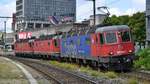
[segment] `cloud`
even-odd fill
[[[1,10],[0,16],[12,16],[12,13],[16,12],[15,11],[15,6],[16,8],[15,3],[16,0],[8,0],[9,2],[5,4],[0,4],[0,12]],[[7,32],[11,32],[11,27],[12,19],[0,19],[0,26],[1,24],[0,30],[4,30],[4,26],[2,25],[4,25],[4,21],[7,21],[7,26],[6,24],[7,28]]]
[[[141,11],[137,10],[134,8],[130,8],[125,11],[120,10],[122,9],[116,8],[111,8],[110,11],[111,15],[121,16],[122,15],[129,15],[130,16],[136,13],[137,12],[142,12],[142,9]]]
[[[130,8],[125,11],[123,11],[118,8],[111,8],[110,11],[111,15],[115,15],[119,16],[124,15],[130,15],[130,16],[137,12],[139,12],[134,8]]]
[[[132,0],[133,6],[136,7],[136,10],[141,11],[141,10],[145,10],[146,8],[146,0]]]
[[[114,14],[118,16],[123,15],[132,15],[132,14],[137,12],[140,11],[144,11],[145,9],[145,2],[147,1],[143,0],[127,0],[127,2],[131,3],[132,1],[132,7],[128,8],[129,7],[124,6],[125,8],[126,9],[122,10],[124,8],[118,7],[117,8],[115,5],[111,5],[116,7],[111,7],[109,10],[110,10],[112,16]],[[80,4],[77,4],[77,18],[78,21],[81,21],[85,19],[89,18],[89,16],[93,14],[93,5],[91,4],[94,4],[90,1],[82,0],[82,1],[80,0],[76,0],[78,1],[76,2]],[[0,16],[12,16],[12,13],[14,13],[16,8],[15,7],[16,0],[7,0],[8,2],[5,1],[5,4],[0,4],[0,12],[1,10]],[[8,29],[6,30],[10,31],[11,29],[11,24],[12,20],[10,19],[0,19],[0,25],[1,25],[0,29],[1,31],[3,29],[4,21],[8,20],[7,21],[7,27]],[[98,6],[102,6],[106,4],[106,0],[97,0],[97,1],[96,5]],[[119,3],[122,4],[124,5],[124,3]],[[110,2],[112,1],[114,0],[110,0]],[[82,2],[84,3],[81,3]]]
[[[141,5],[145,5],[146,1],[147,0],[133,0],[133,3]]]
[[[82,20],[83,18],[87,18],[91,13],[92,8],[91,10],[92,7],[90,2],[88,2],[84,3],[84,4],[77,7],[77,18],[78,20]]]
[[[121,12],[119,8],[112,8],[110,9],[109,10],[111,15],[115,15],[119,16],[122,15],[122,10]]]
[[[113,5],[112,6],[109,10],[112,16],[113,15],[118,15],[116,16],[125,15],[133,15],[135,13],[141,11],[139,12],[145,11],[145,4],[146,0],[128,0],[124,1],[121,2],[125,2],[123,3],[119,3],[119,4],[122,4],[120,7],[120,5],[119,6]],[[89,18],[90,15],[93,14],[93,10],[92,7],[93,7],[91,2],[84,2],[86,3],[80,4],[81,5],[77,7],[77,20],[80,21],[81,21],[86,18],[86,19]],[[105,2],[107,1],[105,0],[97,0],[97,4],[95,5],[100,6],[102,6],[106,4],[108,3],[106,2],[112,2],[110,1]],[[130,5],[126,5],[124,3],[126,3],[126,4],[130,3]],[[115,3],[113,4],[117,3],[118,4],[117,2],[114,2],[113,0],[111,1]],[[121,6],[123,5],[124,5],[125,6]],[[99,13],[98,11],[97,13]]]
[[[125,11],[124,15],[130,15],[130,16],[139,11],[135,11],[137,10],[134,8],[129,8],[129,9]]]
[[[81,20],[89,18],[89,16],[93,14],[93,5],[92,1],[87,1],[85,0],[83,4],[81,4],[80,2],[82,1],[78,0],[77,0],[78,4],[80,3],[80,4],[81,5],[77,5],[77,20],[79,21],[83,21]],[[98,7],[103,5],[105,1],[106,0],[96,0],[96,6]]]

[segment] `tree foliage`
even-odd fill
[[[109,19],[105,21],[104,24],[119,25],[128,25],[131,29],[131,31],[133,35],[134,40],[140,42],[141,41],[145,41],[146,37],[146,29],[145,22],[146,24],[145,19],[145,13],[143,12],[136,12],[138,13],[131,15],[133,16],[126,15],[120,16],[112,15],[112,16],[108,18]]]
[[[146,70],[150,70],[150,48],[145,48],[147,49],[141,50],[141,51],[137,53],[137,55],[139,59],[134,62],[135,69],[136,68],[138,68]]]

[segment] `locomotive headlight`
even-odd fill
[[[132,53],[134,51],[130,50],[129,49],[129,53]]]
[[[113,55],[115,53],[111,52],[110,51],[109,55]]]
[[[132,60],[128,59],[127,58],[126,62],[130,62]]]

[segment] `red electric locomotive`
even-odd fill
[[[130,69],[132,66],[134,54],[134,43],[132,39],[129,27],[124,25],[121,25],[117,26],[111,26],[101,27],[97,29],[96,30],[95,34],[92,34],[91,38],[91,52],[93,57],[98,59],[98,61],[101,65],[102,66],[106,68],[114,68],[120,70]]]
[[[17,41],[14,45],[15,52],[16,56],[28,56],[34,53],[32,52],[34,51],[32,45],[32,40],[19,40],[21,41]]]
[[[61,55],[60,54],[60,50],[59,41],[61,40],[57,39],[51,39],[53,38],[49,39],[36,39],[33,43],[33,47],[34,53],[36,56],[40,56],[41,57],[42,55],[42,58],[51,58],[57,56]]]
[[[53,35],[49,35],[51,36],[45,36],[38,39],[29,39],[17,41],[15,44],[15,54],[18,56],[23,56],[27,57],[40,58],[38,57],[42,58],[46,58],[55,57],[60,55],[60,39]],[[55,37],[57,38],[54,38]]]

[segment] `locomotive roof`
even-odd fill
[[[101,27],[97,28],[95,32],[97,33],[100,32],[104,32],[111,31],[124,30],[128,30],[130,28],[126,25],[116,25],[114,26],[109,26]]]

